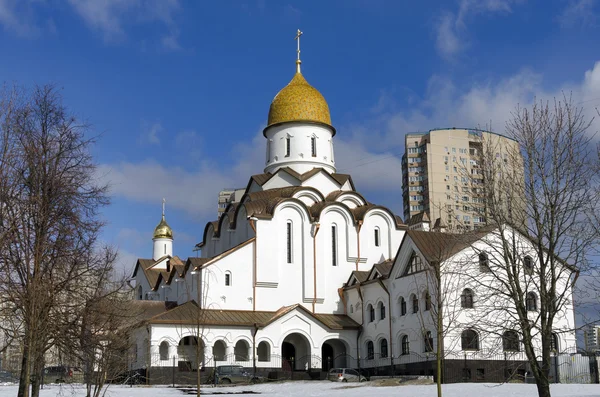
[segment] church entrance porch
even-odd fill
[[[321,370],[327,372],[332,368],[345,368],[352,364],[351,359],[348,355],[349,350],[346,342],[339,339],[330,339],[323,343],[321,350],[321,359],[322,361]]]
[[[311,350],[310,343],[306,337],[299,333],[293,333],[284,338],[281,349],[282,363],[282,367],[284,370],[301,371],[306,371],[313,368],[313,358],[311,354]]]

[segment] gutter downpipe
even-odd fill
[[[316,241],[316,237],[318,232],[320,228],[320,224],[316,222],[312,224],[314,225],[313,241],[313,264],[314,268],[313,270],[314,292],[312,304],[312,312],[315,313],[315,308],[317,297],[317,264]]]
[[[256,222],[257,218],[253,217],[249,217],[248,219],[251,227],[254,232],[255,236],[253,247],[253,283],[252,281],[253,295],[252,300],[253,306],[252,310],[255,311],[256,309],[256,294],[257,274],[256,276],[257,270],[257,251],[256,247],[257,243],[257,236],[255,220]]]
[[[395,367],[394,369],[393,347],[392,331],[391,310],[391,295],[389,291],[382,281],[381,278],[377,278],[378,282],[382,288],[387,294],[388,296],[388,314],[390,345],[389,343],[390,349],[390,356],[392,371],[392,377],[394,377]]]
[[[357,257],[355,265],[355,270],[358,271],[358,267],[360,259],[360,232],[363,224],[363,220],[359,220],[357,226]]]
[[[357,364],[359,375],[361,374],[360,359],[360,345],[359,341],[363,330],[364,320],[363,296],[362,293],[361,289],[361,285],[360,281],[357,285],[358,289],[358,293],[361,304],[360,306],[361,308],[361,324],[359,330],[357,334]]]

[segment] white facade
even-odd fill
[[[273,173],[281,167],[289,167],[301,174],[309,171],[319,166],[331,173],[335,173],[335,166],[332,136],[332,130],[322,125],[297,122],[296,123],[279,125],[268,128],[264,134],[267,141],[265,173]]]
[[[134,368],[172,366],[175,360],[196,366],[235,362],[241,365],[274,368],[289,366],[293,369],[330,368],[334,366],[379,367],[414,362],[414,352],[423,360],[428,360],[436,335],[427,302],[436,300],[425,271],[406,274],[405,268],[416,256],[424,264],[429,263],[422,247],[413,237],[434,232],[409,230],[389,209],[367,202],[355,189],[350,176],[336,173],[333,152],[333,129],[322,124],[295,121],[275,124],[265,130],[267,148],[265,173],[252,176],[239,202],[229,204],[218,220],[207,224],[204,228],[199,257],[181,261],[161,237],[155,239],[152,260],[139,259],[133,272],[137,300],[154,300],[153,309],[161,309],[161,302],[171,302],[163,309],[148,315],[144,325],[131,334],[136,343]],[[473,358],[484,358],[488,351],[502,351],[502,332],[517,327],[509,321],[511,302],[493,299],[494,279],[485,288],[480,279],[457,277],[451,269],[462,265],[464,274],[476,274],[477,267],[471,256],[493,242],[476,240],[444,259],[442,280],[445,286],[444,324],[448,331],[445,335],[444,348],[448,357],[464,358],[466,349]],[[556,322],[560,349],[575,345],[572,304],[567,304]],[[463,331],[476,328],[479,341],[477,347],[465,349],[461,344]],[[475,293],[475,308],[460,307],[461,295],[467,287]],[[493,312],[477,298],[484,295],[505,311]],[[194,362],[191,350],[197,340],[202,346],[202,357]],[[442,241],[448,235],[434,233]],[[528,240],[523,239],[524,251],[528,249]]]

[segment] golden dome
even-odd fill
[[[324,124],[333,129],[333,133],[335,136],[335,130],[331,125],[331,119],[328,105],[325,99],[321,93],[307,82],[301,73],[298,70],[291,81],[274,98],[270,106],[267,129],[273,125],[285,122],[298,121],[312,122]]]
[[[153,238],[153,239],[164,238],[173,239],[173,234],[172,230],[165,220],[164,213],[160,222],[156,227],[154,231]]]

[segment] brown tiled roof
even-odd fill
[[[359,193],[355,191],[341,190],[335,190],[328,194],[326,198],[326,201],[336,201],[338,197],[342,196],[344,194],[356,195],[362,199],[366,204],[370,203]]]
[[[154,290],[157,282],[160,275],[160,270],[152,269],[152,268],[156,263],[157,261],[150,259],[138,259],[138,261],[134,275],[134,277],[137,272],[137,268],[141,267],[152,290]]]
[[[266,326],[286,314],[295,309],[301,310],[313,317],[327,327],[334,330],[347,329],[354,329],[360,326],[346,315],[324,314],[313,314],[302,306],[296,305],[283,308],[277,311],[254,311],[232,310],[200,309],[195,302],[191,301],[148,319],[148,323],[173,324],[190,324],[240,326],[252,326],[256,325],[261,328]]]
[[[407,235],[415,244],[421,253],[429,263],[439,263],[451,257],[469,246],[489,233],[489,230],[480,229],[476,232],[465,234],[456,234],[436,232],[408,230]]]
[[[411,226],[415,225],[422,222],[430,222],[430,220],[428,216],[425,212],[421,212],[412,216],[409,220],[408,225]]]
[[[269,180],[273,175],[274,174],[268,173],[264,173],[262,174],[252,175],[250,180],[254,180],[257,184],[261,186]]]
[[[389,274],[392,268],[393,264],[393,260],[387,260],[385,261],[374,265],[374,266],[383,277],[385,277],[389,276]]]
[[[341,185],[343,185],[348,181],[350,181],[350,183],[353,189],[354,189],[354,185],[353,183],[350,175],[346,174],[345,174],[334,173],[330,175]]]
[[[347,283],[349,286],[349,284],[352,279],[352,278],[356,278],[359,283],[366,281],[370,272],[371,271],[358,271],[354,270],[356,271],[352,271]]]
[[[436,229],[445,228],[446,226],[442,218],[437,218],[434,225],[433,229]]]

